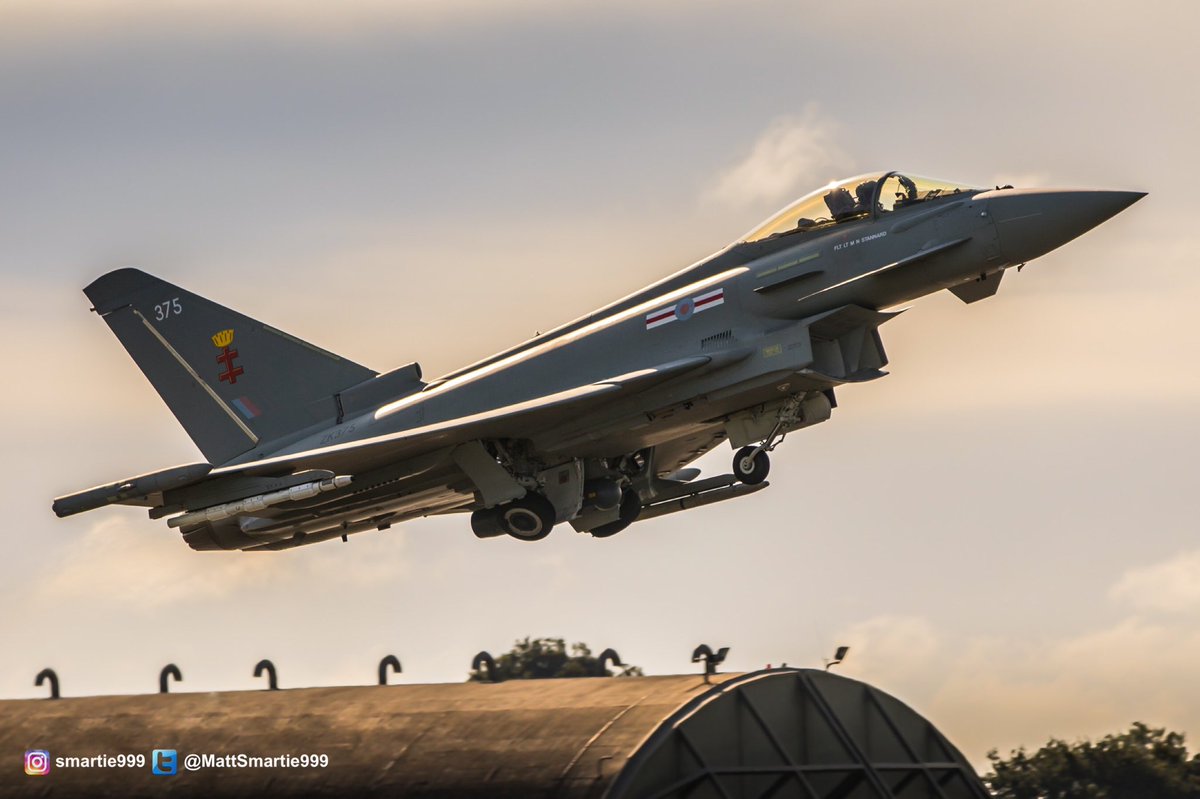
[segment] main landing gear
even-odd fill
[[[556,513],[550,501],[539,494],[529,493],[525,497],[497,507],[473,511],[471,518],[471,527],[478,538],[488,538],[506,534],[523,541],[536,541],[545,538],[550,532],[555,523]]]
[[[641,513],[642,505],[639,494],[634,489],[626,488],[622,493],[617,520],[594,528],[590,532],[593,537],[600,538],[606,538],[621,532],[633,523]]]

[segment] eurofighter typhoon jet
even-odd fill
[[[838,386],[878,379],[887,360],[878,330],[900,304],[946,288],[967,304],[994,295],[1006,270],[1049,252],[1110,218],[1145,195],[1137,192],[997,188],[987,191],[888,171],[836,182],[799,199],[718,253],[586,316],[436,380],[425,381],[418,363],[376,372],[136,269],[116,269],[83,290],[200,450],[205,461],[136,476],[56,499],[52,508],[61,517],[112,504],[144,506],[198,550],[273,551],[338,538],[429,515],[468,514],[475,536],[540,540],[561,523],[603,539],[643,520],[749,494],[767,487],[768,455],[788,433],[830,419]],[[701,479],[690,463],[726,441],[734,451],[730,474]]]

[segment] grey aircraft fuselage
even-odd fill
[[[969,303],[994,293],[1005,270],[1042,255],[1123,210],[1144,195],[1135,192],[936,188],[888,172],[833,184],[783,212],[777,229],[734,244],[714,255],[582,318],[427,384],[412,367],[372,378],[371,388],[332,393],[337,411],[244,450],[215,467],[197,464],[93,489],[55,502],[60,516],[115,502],[148,506],[154,518],[176,512],[187,542],[197,549],[284,549],[428,515],[472,511],[472,527],[481,538],[503,533],[535,541],[560,521],[603,538],[637,520],[737,496],[764,487],[768,452],[785,433],[829,418],[837,385],[875,379],[887,361],[877,329],[897,305],[945,288]],[[694,482],[684,467],[724,440],[739,448],[732,475]],[[319,493],[280,500],[279,491],[323,480]],[[217,404],[233,388],[210,380]],[[791,218],[816,207],[829,210],[824,218]],[[895,183],[897,200],[884,202],[883,192]],[[175,355],[200,383],[188,359]],[[353,477],[333,486],[334,475]]]

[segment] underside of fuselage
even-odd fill
[[[837,364],[824,363],[825,372],[813,369],[810,355],[788,365],[784,359],[785,345],[800,334],[811,337],[811,330],[795,331],[789,326],[747,342],[728,338],[726,365],[705,375],[662,385],[652,394],[615,401],[589,414],[570,419],[522,438],[501,438],[482,441],[488,455],[530,494],[544,495],[545,473],[567,464],[576,464],[580,478],[576,494],[560,498],[553,523],[567,521],[583,532],[620,522],[620,504],[588,502],[587,491],[607,482],[609,498],[634,493],[642,510],[656,505],[661,494],[674,502],[691,495],[681,474],[689,464],[729,439],[737,448],[828,419],[832,406],[833,386],[855,377],[844,373],[845,360],[834,342],[816,341],[817,351],[838,351]],[[487,511],[492,507],[477,481],[484,480],[456,462],[456,448],[446,448],[427,459],[425,468],[415,475],[407,464],[394,464],[356,475],[351,486],[307,500],[276,505],[253,517],[204,523],[182,528],[186,541],[195,548],[278,550],[379,529],[422,516]],[[867,361],[852,363],[854,374],[875,377],[886,360],[881,349],[870,349]],[[731,480],[714,490],[727,490],[735,481]],[[754,358],[765,350],[772,358]],[[711,486],[694,494],[711,494]]]

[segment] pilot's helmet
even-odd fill
[[[866,181],[855,187],[855,194],[860,210],[869,210],[874,196],[876,184],[875,181]]]

